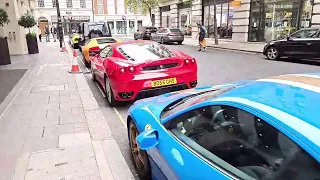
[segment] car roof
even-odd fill
[[[319,158],[320,156],[320,77],[320,73],[311,73],[307,74],[292,74],[273,77],[250,82],[250,83],[240,86],[229,91],[213,100],[214,101],[221,101],[241,104],[262,112],[269,118],[273,118],[277,120],[275,123],[293,134],[317,152]]]

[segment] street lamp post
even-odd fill
[[[58,37],[59,35],[60,48],[62,48],[63,34],[62,29],[62,25],[60,12],[59,5],[59,0],[56,0],[57,15],[58,23]]]

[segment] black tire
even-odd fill
[[[273,47],[269,47],[267,50],[267,51],[266,55],[269,60],[277,60],[281,57],[280,56],[279,52],[277,48],[272,46]]]
[[[91,67],[91,71],[92,79],[95,83],[97,80],[96,79],[96,75],[95,75],[93,70],[91,65],[90,69]]]
[[[181,45],[183,41],[176,42],[179,44],[177,45]]]
[[[134,165],[135,165],[137,173],[141,180],[151,180],[151,168],[147,153],[146,151],[139,149],[139,147],[137,145],[136,138],[139,133],[139,132],[134,122],[131,120],[129,124],[128,131],[129,143],[132,157]],[[139,154],[142,160],[143,161],[141,161],[138,156]],[[136,151],[138,148],[138,152]]]
[[[110,106],[113,107],[117,106],[119,102],[115,100],[111,85],[110,84],[110,83],[107,77],[105,77],[105,92],[107,101]]]

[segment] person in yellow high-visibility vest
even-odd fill
[[[201,26],[200,23],[197,23],[197,24],[199,28],[199,35],[198,33],[199,39],[199,44],[200,48],[199,51],[202,51],[202,46],[204,51],[205,51],[207,47],[206,43],[205,36],[207,32],[206,28],[204,27],[206,26]]]

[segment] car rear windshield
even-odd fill
[[[97,39],[97,43],[99,44],[112,43],[116,43],[117,41],[112,38],[105,38],[101,39]]]
[[[181,30],[179,29],[171,29],[169,30],[173,33],[181,33]]]
[[[150,32],[156,32],[157,30],[157,28],[155,27],[146,27],[147,30],[150,30]]]
[[[156,60],[170,57],[174,57],[174,53],[165,47],[157,43],[136,43],[132,44],[126,44],[122,45],[118,48],[121,53],[130,60],[140,62],[144,62],[148,60]]]

